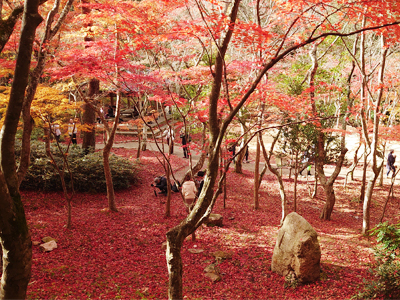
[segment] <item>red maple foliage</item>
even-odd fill
[[[57,298],[61,299],[114,298],[133,299],[150,298],[167,299],[168,279],[165,252],[162,248],[166,232],[185,217],[186,209],[178,193],[172,195],[171,218],[164,218],[165,209],[159,197],[155,197],[150,184],[155,176],[163,172],[154,152],[144,151],[141,157],[142,168],[139,177],[139,183],[127,190],[116,193],[119,212],[113,213],[103,209],[107,202],[106,195],[79,194],[75,197],[73,207],[73,226],[71,230],[66,229],[66,205],[61,193],[24,192],[23,197],[33,241],[39,241],[47,235],[57,239],[58,248],[48,253],[42,253],[37,245],[33,247],[33,274],[28,290],[28,298],[41,299]],[[352,195],[358,193],[359,182],[351,183],[346,191],[337,187],[337,201],[331,221],[326,222],[319,220],[319,214],[325,202],[321,192],[316,199],[309,198],[306,184],[298,192],[298,212],[308,220],[318,233],[322,252],[321,264],[323,273],[319,282],[295,288],[284,288],[284,277],[270,271],[271,260],[281,217],[280,202],[277,185],[273,176],[268,176],[264,179],[260,193],[260,210],[253,211],[252,174],[248,170],[244,174],[228,173],[227,209],[223,209],[222,200],[217,202],[213,212],[224,215],[224,227],[201,227],[196,231],[197,241],[186,240],[182,249],[184,268],[184,294],[190,299],[268,299],[275,298],[296,299],[340,299],[349,298],[361,290],[363,279],[371,278],[367,270],[373,259],[372,247],[374,240],[361,236],[362,204],[351,201]],[[229,252],[233,257],[218,264],[223,280],[214,283],[204,276],[204,268],[216,260],[209,254],[219,250]],[[386,187],[376,189],[371,218],[372,224],[376,224],[381,213],[381,204],[386,196]],[[397,210],[399,204],[392,201],[386,214],[392,222],[398,221]],[[115,154],[135,159],[137,150],[120,148],[112,150]],[[174,170],[186,168],[187,160],[173,156],[171,162]],[[290,200],[293,182],[285,178]],[[203,249],[203,253],[193,254],[188,249]]]

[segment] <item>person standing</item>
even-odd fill
[[[198,171],[197,175],[198,179],[197,177],[198,188],[197,197],[199,197],[203,187],[204,183],[204,179],[205,171]]]
[[[77,129],[76,125],[73,120],[74,119],[70,119],[69,121],[68,128],[68,133],[72,142],[73,145],[76,145],[77,143]]]
[[[182,128],[180,133],[181,143],[182,141],[182,146],[183,150],[184,158],[189,158],[189,154],[188,143],[188,136],[185,132],[184,128]]]
[[[166,138],[167,144],[169,147],[169,153],[170,155],[173,154],[174,140],[174,130],[170,127],[169,127],[163,132],[163,136],[167,137]]]
[[[393,172],[392,177],[395,175],[395,169],[394,165],[396,156],[394,154],[393,156],[394,151],[392,148],[389,152],[387,160],[387,166],[386,164],[387,170],[387,178],[389,178],[389,175],[391,171]]]
[[[60,125],[56,123],[55,122],[52,126],[52,131],[54,135],[57,142],[60,142],[61,131],[60,130]]]

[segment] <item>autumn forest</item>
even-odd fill
[[[400,299],[400,238],[399,197],[396,156],[400,150],[400,73],[400,2],[396,0],[276,0],[96,0],[0,0],[0,208],[1,274],[0,299],[331,299]],[[289,260],[276,258],[285,245],[294,252],[282,272],[277,265]],[[295,233],[303,227],[307,236],[295,241]],[[192,184],[197,195],[187,196],[186,185]]]

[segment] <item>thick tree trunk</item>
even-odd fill
[[[25,4],[23,20],[15,71],[9,101],[3,126],[0,136],[1,153],[0,158],[1,165],[0,178],[0,238],[3,256],[2,257],[3,267],[0,290],[0,299],[25,299],[26,293],[31,274],[31,262],[32,252],[30,235],[19,190],[19,183],[16,170],[15,149],[15,137],[19,120],[21,114],[31,61],[32,49],[37,26],[42,22],[42,18],[38,12],[39,0],[26,0]]]
[[[377,177],[376,175],[371,175],[371,177],[367,185],[365,196],[363,203],[363,219],[362,234],[367,235],[370,228],[370,209],[372,196],[373,190]]]
[[[5,19],[3,20],[0,16],[0,53],[1,53],[6,43],[7,43],[13,32],[16,24],[23,12],[24,7],[22,5],[13,9],[12,13]],[[0,14],[1,16],[1,11]]]
[[[95,135],[96,133],[96,113],[89,103],[84,103],[83,108],[83,123],[88,129],[83,132],[83,136],[82,147],[85,151],[85,153],[94,152],[96,143],[96,139]],[[92,102],[93,96],[99,93],[99,85],[100,83],[98,79],[91,79],[89,83],[89,89],[88,96]]]
[[[168,297],[170,299],[183,299],[182,286],[182,280],[183,270],[181,254],[181,249],[184,238],[177,229],[170,230],[167,234],[167,246],[166,255],[170,286],[169,284]]]
[[[334,207],[335,201],[335,195],[333,187],[333,185],[325,185],[324,188],[326,199],[326,201],[323,209],[320,216],[320,219],[326,220],[330,220],[331,215]]]
[[[103,151],[103,156],[104,172],[106,181],[107,191],[108,206],[109,210],[113,211],[117,211],[117,208],[115,202],[115,196],[111,171],[109,159],[110,151],[106,150],[108,151]]]
[[[26,221],[23,206],[20,195],[10,196],[7,190],[3,174],[0,174],[0,193],[2,200],[0,203],[0,227],[2,231],[0,237],[2,248],[3,258],[2,262],[3,266],[0,293],[0,299],[25,299],[28,284],[30,279],[31,271],[32,245],[28,227]]]

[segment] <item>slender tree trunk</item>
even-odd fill
[[[378,83],[380,87],[378,92],[378,96],[376,101],[374,104],[375,107],[374,112],[374,118],[372,140],[370,144],[372,159],[372,166],[373,174],[369,180],[367,190],[364,198],[363,205],[363,219],[362,234],[366,235],[369,234],[370,224],[370,205],[374,186],[383,166],[383,153],[379,153],[378,146],[379,135],[378,137],[380,119],[381,107],[380,109],[383,94],[384,84],[384,75],[386,60],[388,49],[385,44],[385,38],[383,34],[381,36],[381,62],[380,66]],[[378,166],[377,158],[378,160],[378,155],[382,157],[381,161]],[[367,135],[366,131],[364,135]]]
[[[170,166],[169,162],[165,162],[166,168],[165,167],[166,171],[167,187],[167,197],[165,214],[165,218],[167,218],[171,216],[171,184],[170,177],[171,173]],[[169,155],[168,158],[169,160]]]
[[[298,151],[296,148],[295,155],[295,162],[294,179],[294,199],[293,206],[294,212],[297,212],[297,188],[298,174]]]
[[[279,131],[277,135],[273,140],[270,150],[269,155],[268,154],[265,148],[265,146],[263,141],[261,138],[261,147],[266,164],[270,172],[274,174],[278,181],[279,187],[279,192],[281,200],[282,215],[280,224],[282,225],[284,220],[288,213],[287,203],[287,199],[285,191],[284,185],[281,174],[278,170],[278,166],[277,168],[273,168],[271,164],[271,159],[273,154],[273,150],[276,142],[279,137],[280,133]]]
[[[138,134],[138,146],[136,158],[138,160],[140,159],[141,147],[141,136],[142,135]]]
[[[83,124],[86,125],[87,130],[83,131],[83,136],[82,147],[85,151],[85,153],[93,152],[95,151],[96,137],[96,112],[89,103],[84,103],[83,108],[84,112],[83,113]],[[93,102],[92,98],[99,93],[99,85],[100,83],[98,79],[92,78],[89,83],[89,91],[88,96]]]
[[[363,167],[362,172],[363,170],[362,176],[362,180],[360,190],[360,201],[361,201],[365,198],[365,194],[367,178],[367,169],[368,165],[367,160],[368,155],[366,147],[366,145],[365,145],[363,157]]]
[[[121,101],[119,92],[117,92],[117,96],[116,111],[115,118],[113,126],[111,130],[107,132],[108,137],[105,145],[103,149],[103,157],[104,171],[106,182],[107,189],[108,209],[115,212],[118,211],[116,205],[115,200],[115,196],[113,183],[109,158],[113,144],[120,114],[120,105]]]
[[[259,174],[260,154],[260,135],[261,134],[257,135],[256,158],[255,161],[254,180],[254,209],[259,209],[259,185],[260,187],[259,180]]]

